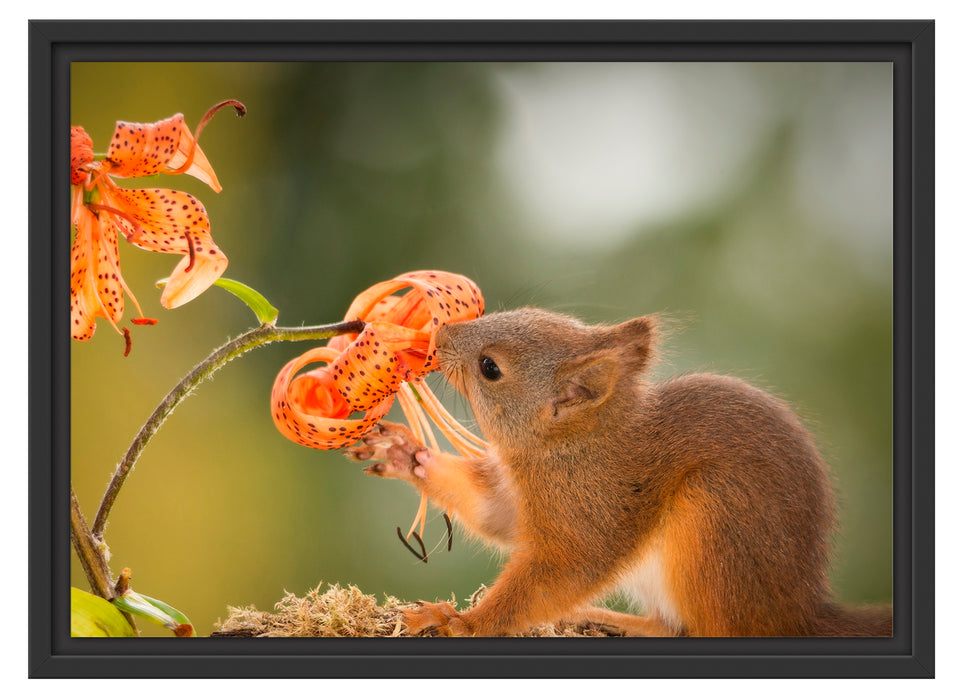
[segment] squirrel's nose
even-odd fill
[[[435,344],[437,349],[441,349],[445,348],[448,337],[448,325],[442,325],[438,330],[435,336]]]

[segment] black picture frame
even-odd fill
[[[34,677],[353,677],[479,677],[934,677],[934,21],[296,21],[34,21],[29,23],[29,358],[29,676]],[[282,60],[497,61],[883,61],[894,65],[894,594],[895,636],[887,639],[295,639],[143,639],[137,641],[69,637],[69,442],[68,237],[58,234],[68,229],[67,190],[70,61],[172,61]]]

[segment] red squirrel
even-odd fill
[[[591,326],[559,314],[526,307],[441,327],[435,339],[441,371],[467,399],[491,448],[483,458],[471,458],[428,450],[402,425],[383,423],[361,444],[346,451],[351,458],[383,460],[365,469],[373,475],[407,480],[474,533],[511,553],[497,580],[475,606],[461,613],[447,603],[421,603],[402,612],[409,632],[459,636],[496,636],[522,632],[535,625],[559,621],[599,623],[633,636],[892,636],[892,607],[846,609],[832,601],[828,580],[830,536],[834,523],[834,499],[826,467],[809,433],[786,404],[741,380],[710,374],[691,374],[655,383],[646,378],[658,332],[656,316],[643,316],[615,326]],[[618,588],[645,608],[643,617],[594,607],[592,603]]]

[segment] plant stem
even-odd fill
[[[174,387],[157,407],[139,431],[116,470],[103,497],[95,519],[92,531],[93,543],[102,542],[107,518],[121,487],[143,450],[166,419],[184,398],[192,392],[195,387],[232,359],[258,346],[277,341],[319,340],[341,334],[361,332],[365,324],[361,320],[310,327],[276,327],[271,324],[265,324],[246,333],[223,345],[201,362]]]
[[[117,595],[122,593],[113,582],[112,576],[104,552],[105,546],[100,538],[94,538],[81,511],[76,495],[71,484],[71,540],[92,590],[101,597],[107,600],[111,600]],[[139,635],[134,619],[128,612],[120,610],[137,636]]]
[[[109,568],[102,550],[93,536],[80,509],[76,495],[71,484],[71,540],[92,589],[98,596],[108,600],[114,598],[114,586]]]

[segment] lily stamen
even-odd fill
[[[218,111],[228,106],[233,106],[238,117],[244,117],[247,110],[243,103],[234,99],[227,99],[215,104],[207,110],[197,126],[194,135],[194,139],[197,140],[206,125]]]
[[[414,428],[414,433],[422,436],[421,442],[435,450],[439,450],[439,445],[431,426],[421,406],[410,387],[410,382],[402,384],[398,393],[401,408],[411,426],[415,423],[421,428],[418,432]]]
[[[189,259],[189,264],[184,268],[184,272],[190,272],[193,268],[195,261],[195,253],[194,244],[192,238],[189,234],[184,234],[184,238],[186,239],[189,252],[188,251]]]
[[[427,415],[435,422],[442,432],[456,449],[466,456],[481,456],[488,448],[488,443],[474,434],[457,421],[442,404],[425,382],[419,381],[416,386],[417,393]]]
[[[106,178],[111,168],[111,162],[106,160],[99,164],[98,163],[96,171],[88,170],[87,181],[84,188],[88,191],[94,190],[100,183],[100,181]]]
[[[246,107],[240,101],[229,99],[231,100],[225,100],[214,105],[207,111],[197,126],[195,130],[189,152],[187,153],[185,162],[175,169],[167,171],[170,174],[181,174],[189,170],[193,163],[195,154],[197,149],[197,144],[200,134],[205,126],[219,110],[227,106],[233,106],[236,112],[237,116],[242,117],[246,114]]]
[[[425,524],[428,507],[428,499],[424,493],[421,497],[418,509],[416,513],[412,524],[407,534],[407,539],[412,535],[420,539],[425,530]],[[420,534],[417,534],[417,528],[418,530]]]
[[[105,212],[125,220],[134,228],[133,232],[129,235],[122,231],[121,232],[128,241],[133,242],[139,238],[143,230],[141,225],[131,216],[127,213],[116,208],[106,205],[98,203],[92,203],[86,205],[89,210],[95,213]]]
[[[427,444],[435,450],[439,449],[438,442],[426,417],[416,400],[410,387],[409,383],[404,383],[400,388],[397,394],[401,409],[406,417],[412,432],[419,442]],[[426,516],[428,508],[428,497],[422,493],[418,508],[406,537],[408,539],[418,527],[421,535],[424,533]]]

